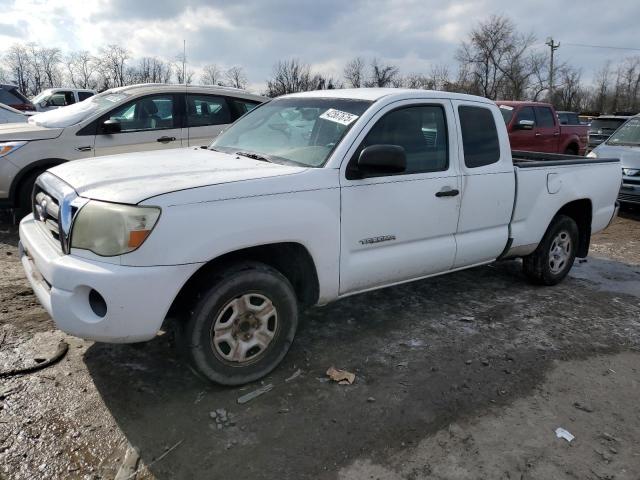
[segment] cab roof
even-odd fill
[[[310,91],[285,95],[278,98],[335,98],[361,100],[376,101],[387,97],[398,100],[416,98],[450,99],[465,100],[491,104],[493,102],[483,97],[459,93],[433,90],[412,89],[398,88],[349,88],[345,89],[333,89]]]

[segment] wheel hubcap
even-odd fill
[[[570,258],[572,245],[569,233],[565,231],[561,231],[554,238],[551,245],[549,253],[549,265],[551,273],[556,274],[560,273],[566,266]]]
[[[235,364],[247,364],[255,361],[263,355],[274,338],[278,328],[278,320],[277,311],[271,300],[262,294],[254,293],[248,293],[231,300],[221,309],[213,324],[211,332],[211,339],[212,347],[217,356],[226,361]]]

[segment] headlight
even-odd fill
[[[588,159],[589,158],[598,158],[598,157],[595,151],[592,151],[587,154]]]
[[[27,143],[27,141],[11,141],[9,142],[0,142],[0,158],[5,156],[13,152]]]
[[[71,247],[89,250],[101,256],[114,256],[130,252],[141,246],[151,232],[160,215],[160,209],[156,207],[146,207],[117,204],[91,200],[81,208],[74,222],[71,237]]]

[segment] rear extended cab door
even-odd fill
[[[509,236],[509,224],[513,210],[516,185],[509,140],[502,116],[497,107],[491,104],[479,102],[454,100],[453,105],[456,116],[456,126],[460,137],[457,154],[461,171],[461,200],[460,215],[455,236],[457,247],[453,269],[487,262],[496,259],[506,247]]]
[[[455,237],[459,212],[459,172],[457,158],[459,148],[453,111],[450,100],[424,99],[413,99],[394,102],[381,108],[359,133],[346,155],[340,170],[341,192],[341,227],[340,294],[344,295],[411,280],[447,271],[453,266],[456,250]],[[407,153],[407,172],[367,177],[358,176],[357,159],[363,147],[379,144],[402,145]]]
[[[558,153],[560,136],[560,128],[557,116],[552,108],[548,106],[535,106],[534,108],[536,119],[535,136],[537,149],[532,149],[532,151],[536,151],[550,153]]]
[[[180,93],[160,93],[141,96],[114,108],[101,117],[95,124],[95,134],[94,155],[98,156],[138,151],[178,148],[182,146],[182,134],[180,108]],[[117,133],[105,133],[103,129],[103,122],[110,119],[117,120],[121,123],[121,131]]]

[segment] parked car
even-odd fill
[[[29,208],[31,191],[37,176],[48,168],[71,160],[117,153],[206,145],[227,125],[266,99],[241,90],[222,87],[205,87],[155,84],[130,86],[112,89],[70,106],[38,114],[30,118],[28,124],[0,126],[0,207]]]
[[[43,112],[70,105],[83,101],[97,94],[94,90],[86,89],[62,88],[52,88],[43,91],[32,99],[32,103],[38,112]]]
[[[512,149],[517,150],[551,153],[562,153],[576,155],[584,155],[587,147],[587,126],[578,124],[572,125],[561,125],[553,106],[547,103],[512,101],[497,101],[508,131]]]
[[[556,111],[557,115],[560,125],[583,125],[579,118],[579,114],[575,112],[567,111]]]
[[[25,112],[35,112],[35,108],[31,102],[20,91],[16,85],[6,84],[0,84],[0,102],[13,108]]]
[[[6,105],[0,102],[0,124],[13,123],[23,123],[27,122],[28,117],[22,112]]]
[[[611,135],[608,139],[601,143],[592,151],[586,156],[596,159],[612,156],[620,159],[622,169],[623,177],[618,199],[622,205],[640,205],[640,115],[636,115],[628,120]]]
[[[623,124],[631,117],[629,116],[603,115],[592,120],[588,130],[588,149],[591,150],[599,145],[608,138]]]
[[[300,307],[323,304],[358,293],[492,262],[499,258],[523,257],[524,273],[535,283],[554,286],[566,276],[576,257],[586,257],[591,234],[604,229],[615,215],[621,175],[619,160],[530,153],[512,153],[500,109],[488,99],[456,93],[397,89],[352,89],[316,91],[283,96],[257,107],[216,138],[209,147],[118,155],[59,165],[39,176],[33,194],[33,212],[20,223],[21,261],[35,293],[61,330],[80,337],[108,342],[140,342],[154,337],[167,317],[175,320],[178,341],[194,366],[210,380],[224,384],[242,384],[265,376],[283,359],[295,336]]]

